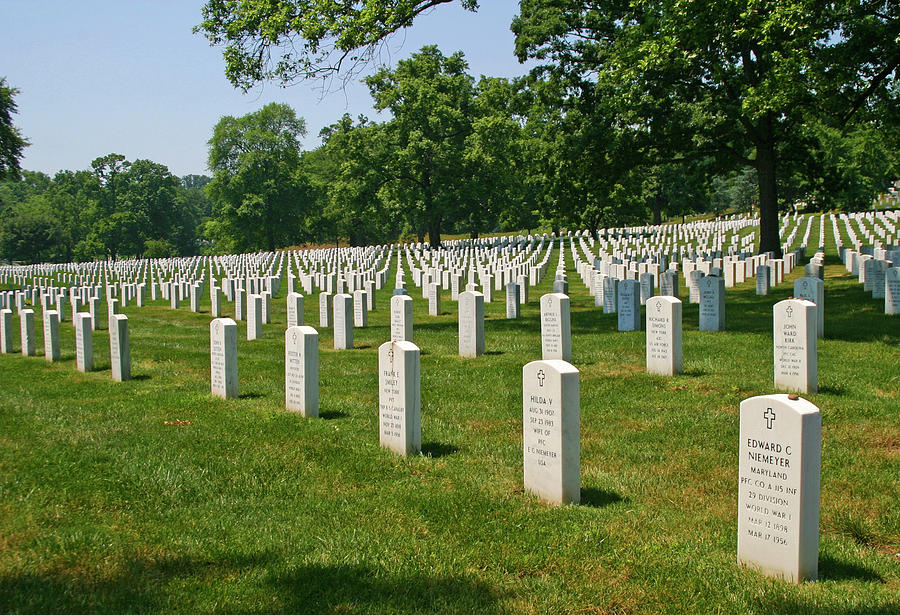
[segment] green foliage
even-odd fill
[[[304,214],[310,205],[311,187],[307,178],[299,172],[299,138],[307,133],[305,123],[288,105],[271,103],[257,111],[238,118],[227,116],[220,119],[209,142],[209,168],[215,173],[206,190],[216,209],[215,214],[222,228],[230,229],[240,250],[273,249],[304,239]]]
[[[12,119],[12,115],[17,112],[17,105],[13,97],[19,93],[18,89],[8,86],[5,77],[0,77],[0,180],[5,178],[14,179],[18,178],[20,173],[20,162],[24,148],[30,144],[22,134],[20,129],[14,126]]]
[[[194,28],[194,32],[201,32],[212,45],[224,46],[225,73],[232,84],[246,91],[259,81],[275,78],[286,84],[299,78],[326,77],[344,71],[353,71],[366,64],[374,57],[380,42],[392,34],[410,26],[416,17],[431,8],[454,0],[350,0],[343,2],[332,0],[209,0],[203,7],[203,22]],[[465,9],[476,10],[477,0],[458,0]]]
[[[201,190],[183,188],[177,178],[171,175],[165,166],[148,160],[127,161],[122,155],[110,154],[93,161],[91,171],[61,171],[51,178],[43,174],[24,171],[20,180],[0,181],[0,257],[30,262],[87,260],[110,257],[143,255],[147,240],[165,240],[180,256],[197,252],[197,225],[211,207]]]
[[[847,1],[827,4],[810,0],[770,0],[763,2],[642,2],[589,3],[582,0],[523,0],[513,26],[519,59],[536,59],[543,64],[537,72],[556,82],[572,96],[590,96],[603,103],[621,130],[637,129],[647,137],[638,142],[650,158],[665,159],[671,152],[684,157],[713,156],[720,172],[750,164],[758,170],[762,251],[778,250],[778,169],[788,177],[784,152],[809,114],[840,128],[897,107],[896,70],[900,62],[895,43],[900,32],[900,7],[895,3]]]

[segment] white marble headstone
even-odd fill
[[[301,325],[292,325],[285,332],[285,384],[286,410],[299,412],[303,417],[319,417],[319,379],[318,334],[314,328]]]
[[[774,384],[776,389],[804,393],[817,393],[817,356],[816,307],[814,303],[799,299],[788,299],[777,303],[773,307]]]
[[[238,394],[237,334],[237,325],[235,321],[229,318],[219,318],[211,321],[210,328],[211,395],[222,398],[236,398]]]
[[[570,314],[570,300],[567,295],[556,293],[542,295],[540,302],[542,358],[545,360],[558,359],[571,362],[572,358]]]
[[[390,301],[390,329],[391,341],[413,341],[413,298],[407,295],[393,295]]]
[[[419,348],[411,342],[400,341],[398,342],[387,342],[379,346],[378,355],[379,391],[379,440],[381,445],[403,456],[421,452],[420,352]]]
[[[459,352],[460,356],[472,358],[480,356],[484,353],[485,346],[484,333],[484,297],[482,293],[466,291],[460,294],[458,305],[458,332]]]
[[[818,568],[818,534],[820,499],[821,415],[818,407],[794,395],[781,394],[752,397],[740,403],[740,423],[737,554],[739,563],[756,568],[764,574],[797,582],[816,579]]]
[[[580,503],[580,395],[579,372],[573,365],[561,360],[542,360],[528,363],[523,368],[523,450],[524,486],[526,490],[549,502],[557,504]]]
[[[646,360],[648,373],[673,376],[682,372],[682,302],[677,298],[670,296],[658,296],[650,299],[646,305]]]

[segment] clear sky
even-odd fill
[[[373,110],[367,88],[355,80],[344,89],[324,95],[319,83],[304,82],[284,88],[270,82],[244,95],[225,79],[221,50],[210,46],[204,37],[190,30],[201,21],[202,0],[0,0],[0,75],[20,91],[15,100],[20,110],[12,119],[30,141],[21,167],[52,174],[61,169],[88,169],[93,159],[115,151],[130,160],[145,158],[166,165],[175,175],[206,173],[207,142],[218,119],[224,115],[242,116],[270,102],[285,102],[307,121],[309,133],[303,144],[308,150],[319,145],[318,130],[338,120],[343,113],[363,114],[377,121],[388,119]],[[463,11],[456,3],[438,7],[390,42],[383,60],[393,64],[427,44],[437,44],[445,55],[462,49],[474,75],[512,77],[528,72],[513,56],[513,36],[508,28],[519,7],[517,0],[482,0],[478,13]]]

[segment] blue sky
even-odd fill
[[[303,144],[308,150],[319,145],[318,130],[338,120],[343,113],[362,114],[376,120],[387,119],[373,110],[368,90],[355,80],[345,88],[324,94],[319,84],[305,81],[284,89],[271,82],[243,95],[225,80],[221,50],[209,46],[205,38],[190,31],[201,19],[202,0],[0,0],[0,75],[21,92],[15,99],[20,109],[13,121],[33,144],[25,150],[22,168],[53,174],[60,169],[87,169],[94,158],[116,151],[129,159],[146,158],[167,165],[173,174],[206,173],[207,142],[218,119],[224,115],[244,115],[272,101],[290,104],[307,122],[309,133]],[[445,54],[463,50],[472,74],[511,77],[528,72],[513,56],[513,38],[508,26],[518,10],[517,0],[483,0],[477,14],[464,11],[455,4],[438,7],[390,42],[382,59],[391,63],[410,55],[426,44],[437,44]]]

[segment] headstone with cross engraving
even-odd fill
[[[818,407],[794,395],[779,394],[753,397],[740,403],[740,425],[737,556],[739,563],[759,569],[764,574],[797,582],[816,579],[818,563],[818,534],[820,495],[821,417]]]
[[[542,499],[557,504],[580,503],[580,397],[579,372],[574,366],[564,361],[555,359],[530,362],[523,367],[523,446],[524,488]]]
[[[570,311],[570,301],[568,296],[558,293],[550,293],[542,296],[540,302],[542,359],[546,360],[557,359],[572,361]]]
[[[353,349],[354,321],[353,297],[348,294],[340,293],[334,296],[333,303],[333,317],[334,335],[333,337],[334,349]]]
[[[379,395],[379,440],[381,445],[403,456],[421,452],[420,352],[419,348],[411,342],[403,341],[392,342],[381,344],[378,351]]]
[[[238,397],[237,338],[237,325],[235,321],[229,318],[219,318],[211,321],[210,328],[211,395],[225,399]]]
[[[631,331],[640,330],[641,326],[640,289],[640,283],[636,280],[627,279],[618,281],[617,288],[617,318],[619,331]]]
[[[816,312],[817,338],[824,338],[824,282],[817,277],[803,277],[795,280],[794,285],[794,297],[800,299],[804,299],[813,303],[816,305]]]
[[[299,412],[303,417],[319,417],[319,383],[318,332],[310,326],[294,325],[287,329],[285,335],[285,393],[287,410]]]
[[[725,331],[725,281],[722,277],[710,276],[703,276],[697,283],[700,297],[699,316],[699,331]]]
[[[413,341],[413,298],[407,295],[396,295],[391,297],[390,306],[390,329],[391,341]]]
[[[646,361],[648,374],[672,375],[682,373],[682,302],[677,298],[670,296],[658,296],[650,299],[646,305]]]
[[[804,393],[815,393],[817,389],[817,339],[816,306],[813,302],[800,299],[788,299],[777,303],[773,307],[774,384],[776,389]]]
[[[460,294],[458,305],[458,339],[459,353],[461,357],[475,358],[482,355],[485,349],[484,328],[484,297],[482,293],[468,291]]]
[[[287,324],[288,328],[304,325],[304,298],[300,293],[294,292],[289,292],[287,298]]]

